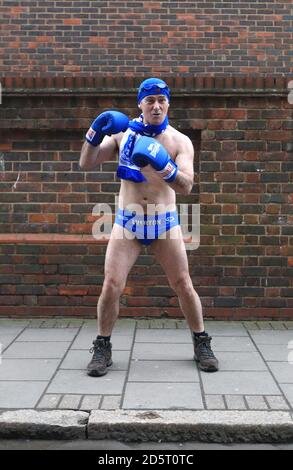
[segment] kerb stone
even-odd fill
[[[86,435],[86,430],[89,414],[85,412],[66,410],[52,410],[48,411],[26,410],[18,410],[14,411],[6,411],[0,414],[0,438],[47,439],[85,439]]]

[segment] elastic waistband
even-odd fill
[[[141,222],[146,222],[146,226],[147,225],[151,222],[161,221],[163,220],[169,222],[173,222],[177,220],[178,220],[178,215],[177,210],[171,211],[167,211],[166,213],[156,214],[146,214],[136,213],[136,211],[130,211],[126,209],[118,208],[118,210],[116,216],[117,217],[126,221],[129,221],[130,219],[134,219]]]

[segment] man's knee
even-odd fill
[[[102,294],[105,296],[115,298],[115,297],[119,297],[122,293],[124,289],[125,285],[125,281],[122,280],[114,276],[109,275],[105,277],[102,290]]]
[[[178,295],[187,295],[193,292],[194,290],[191,279],[189,274],[184,274],[186,275],[182,275],[174,280],[170,283],[172,288],[177,294]]]

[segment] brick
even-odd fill
[[[270,395],[266,396],[266,399],[269,405],[270,409],[275,410],[288,410],[289,408],[289,406],[283,397],[281,396],[275,395],[277,396],[268,396]]]
[[[81,400],[81,395],[77,395],[71,394],[73,395],[67,394],[68,395],[65,394],[62,398],[59,404],[58,408],[61,409],[79,409],[79,404]]]
[[[85,395],[82,400],[80,407],[81,410],[88,410],[99,409],[102,397],[101,395]]]
[[[239,410],[246,409],[246,405],[243,397],[238,395],[225,395],[225,399],[227,404],[227,407],[230,411],[230,409]]]
[[[220,395],[206,395],[205,397],[207,409],[225,409],[225,404],[222,396]]]
[[[45,394],[37,406],[38,410],[39,408],[50,409],[57,409],[58,404],[61,398],[61,395],[49,394]]]
[[[231,297],[217,297],[219,298],[215,298],[214,303],[215,307],[237,307],[242,306],[242,300],[241,298]]]
[[[119,396],[112,395],[104,396],[101,405],[101,409],[109,410],[118,409],[120,408],[121,399],[122,397],[118,395]]]

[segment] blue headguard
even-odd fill
[[[144,80],[140,85],[138,92],[137,99],[138,97],[138,105],[144,97],[151,95],[165,95],[168,99],[169,102],[170,100],[170,91],[168,85],[162,80],[158,78],[151,78]]]

